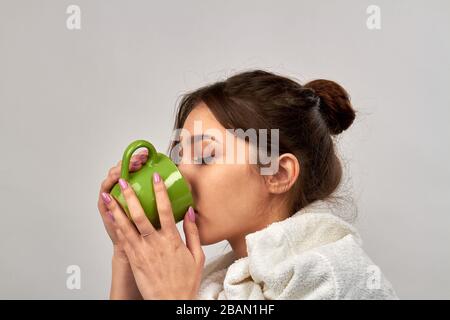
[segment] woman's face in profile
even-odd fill
[[[196,206],[197,212],[196,222],[198,227],[202,245],[207,245],[226,240],[238,239],[243,235],[258,229],[262,224],[261,218],[268,194],[261,175],[254,164],[249,164],[249,143],[233,135],[226,133],[226,129],[217,121],[205,103],[200,103],[189,114],[182,129],[192,137],[200,134],[196,143],[187,144],[187,139],[181,138],[180,160],[178,167],[182,174],[187,180],[190,185]],[[238,150],[245,150],[245,160],[227,159],[226,140],[232,138],[234,147],[229,150],[234,149],[235,159]],[[206,164],[202,161],[211,161],[210,155],[214,160]],[[194,164],[194,156],[200,158]],[[202,138],[203,134],[210,135]]]

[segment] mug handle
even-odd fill
[[[156,159],[157,152],[154,146],[149,142],[145,140],[136,140],[129,145],[125,150],[123,155],[121,169],[121,178],[128,181],[129,177],[129,165],[132,154],[139,148],[144,147],[148,149],[148,158],[147,163],[153,164]]]

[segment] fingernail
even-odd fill
[[[111,199],[110,195],[104,192],[103,191],[101,195],[103,200],[105,204],[109,204],[110,203],[112,199]]]
[[[107,211],[107,214],[110,220],[114,222],[115,221],[114,216],[113,216],[111,211]]]
[[[120,178],[119,180],[119,184],[122,190],[126,189],[128,185],[126,181],[124,179]]]
[[[193,208],[190,206],[188,210],[188,218],[193,222],[195,222],[195,214]]]
[[[161,181],[161,177],[160,176],[156,171],[153,175],[154,183],[158,183]]]
[[[130,168],[133,169],[137,169],[139,165],[138,163],[132,163]]]

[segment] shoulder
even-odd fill
[[[311,250],[317,257],[317,262],[326,263],[327,269],[334,280],[336,289],[336,294],[338,299],[398,299],[398,298],[391,284],[386,278],[379,267],[370,258],[361,247],[357,238],[350,234],[334,242]]]

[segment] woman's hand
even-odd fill
[[[112,188],[118,181],[120,177],[121,171],[121,165],[122,161],[119,161],[116,166],[109,169],[107,177],[102,181],[99,194],[98,204],[98,208],[106,230],[113,243],[113,253],[114,257],[127,263],[127,257],[119,241],[115,232],[115,228],[114,224],[113,217],[106,206],[102,200],[101,194],[104,192],[108,192],[109,193]],[[139,170],[143,164],[147,161],[148,154],[148,150],[144,149],[143,151],[136,155],[131,158],[130,165],[129,169],[131,172]]]
[[[157,173],[154,176],[154,188],[161,229],[156,230],[146,216],[134,191],[125,180],[120,179],[119,183],[134,223],[135,228],[115,199],[105,192],[103,196],[106,206],[112,213],[117,226],[117,236],[124,249],[130,263],[139,291],[144,299],[195,299],[199,289],[205,258],[200,242],[194,211],[191,207],[183,220],[183,226],[186,237],[186,245],[183,241],[176,227],[171,205],[165,185]]]

